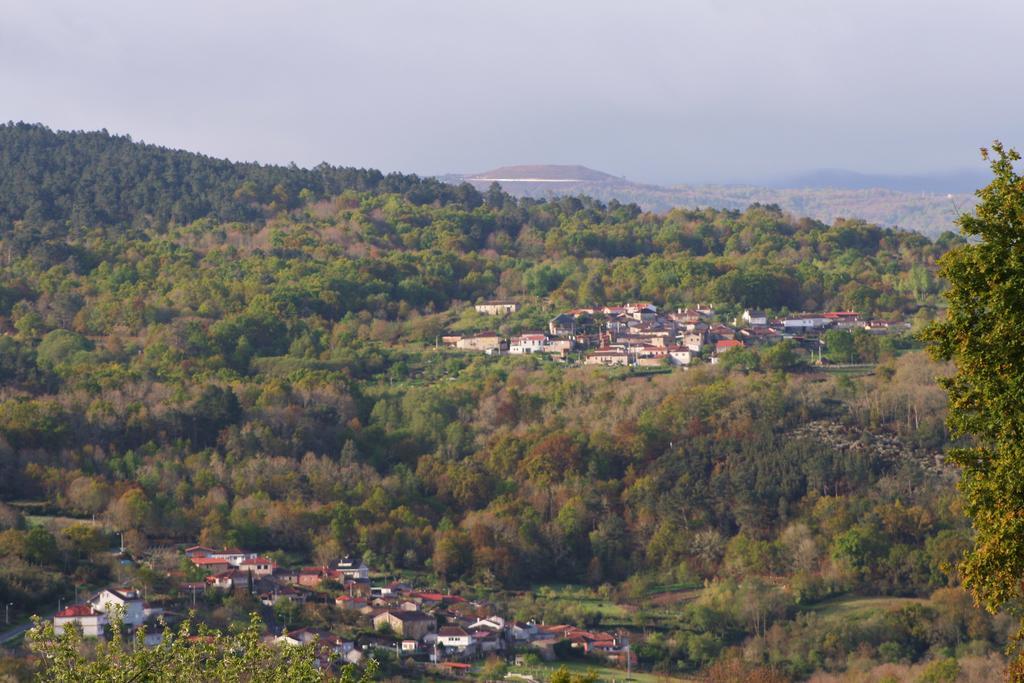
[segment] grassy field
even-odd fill
[[[927,604],[927,600],[913,598],[880,597],[876,598],[838,598],[830,600],[808,607],[806,611],[812,611],[818,613],[821,617],[834,620],[853,621],[866,619],[881,613],[915,604]]]
[[[631,677],[627,677],[627,671],[608,667],[596,667],[590,663],[564,662],[555,662],[526,667],[510,667],[508,672],[530,676],[541,681],[545,681],[549,679],[552,673],[562,666],[577,673],[595,672],[601,681],[616,682],[635,681],[640,683],[677,682],[688,682],[698,680],[691,678],[672,677],[664,675],[640,672],[633,672]]]
[[[56,515],[40,515],[28,514],[24,516],[29,526],[40,526],[52,529],[60,530],[75,524],[95,525],[103,530],[104,526],[101,522],[86,518],[78,518]]]
[[[555,603],[565,607],[581,608],[587,611],[600,613],[602,617],[618,620],[627,620],[632,610],[629,606],[616,603],[610,599],[602,597],[585,587],[563,584],[548,584],[534,588],[535,595],[546,603]]]

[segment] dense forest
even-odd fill
[[[705,301],[728,313],[753,305],[774,312],[832,309],[924,322],[934,317],[942,283],[934,275],[935,260],[962,240],[949,232],[936,239],[847,219],[828,225],[757,204],[744,211],[674,210],[662,215],[582,197],[535,200],[408,176],[322,166],[311,170],[239,164],[137,143],[105,133],[57,133],[40,126],[0,125],[0,499],[0,600],[43,601],[57,594],[68,574],[88,582],[104,581],[103,568],[84,560],[101,542],[84,530],[57,536],[25,522],[26,505],[43,503],[47,512],[108,521],[132,550],[179,542],[242,546],[312,563],[352,552],[383,568],[428,573],[457,585],[513,590],[553,581],[636,590],[644,584],[720,582],[720,591],[739,590],[754,577],[786,578],[786,597],[754,620],[754,636],[806,604],[837,595],[924,596],[959,585],[954,563],[971,539],[941,453],[947,447],[943,395],[932,379],[948,370],[927,360],[910,339],[890,340],[874,349],[875,372],[862,378],[785,370],[765,351],[759,366],[735,365],[656,375],[566,367],[544,359],[467,355],[435,347],[443,332],[482,330],[497,324],[468,305],[484,297],[516,297],[523,308],[497,323],[504,333],[540,328],[561,307],[645,299],[670,308]],[[712,605],[686,625],[686,637],[644,653],[645,661],[693,669],[752,632],[742,615],[715,621]],[[935,647],[1002,642],[1006,630],[980,616],[940,636],[916,631],[888,647],[894,660],[915,661]],[[883,631],[779,655],[794,674],[838,666],[864,641],[880,648],[890,637]],[[685,645],[702,632],[716,634],[703,650]]]

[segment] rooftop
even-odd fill
[[[388,613],[401,621],[433,621],[434,617],[423,612],[407,610],[397,610],[393,611],[389,611]]]
[[[93,616],[97,616],[102,613],[95,611],[91,604],[74,604],[57,613],[55,616],[61,618],[67,618]]]

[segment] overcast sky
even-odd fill
[[[430,174],[482,170],[514,163],[579,163],[641,182],[746,181],[827,167],[902,174],[979,167],[977,149],[994,138],[1024,148],[1024,71],[1020,51],[1024,3],[1017,0],[442,0],[144,1],[0,0],[0,119],[40,122],[59,129],[106,129],[155,143],[241,160],[352,165]]]

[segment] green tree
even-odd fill
[[[767,348],[760,354],[763,367],[772,370],[790,370],[798,367],[803,364],[803,360],[796,350],[795,344],[790,340],[785,340]]]
[[[43,337],[37,348],[37,362],[40,367],[47,370],[54,370],[60,365],[73,360],[73,356],[78,353],[89,349],[90,345],[88,340],[73,332],[65,330],[54,330]]]
[[[829,330],[822,337],[828,357],[832,360],[839,363],[853,363],[857,358],[857,351],[854,338],[850,332],[843,330]]]
[[[945,294],[949,305],[946,318],[927,327],[922,336],[930,343],[930,352],[938,359],[955,360],[956,372],[952,377],[940,379],[949,396],[949,424],[954,434],[974,437],[970,445],[954,449],[949,457],[961,467],[960,491],[976,533],[974,546],[961,565],[963,580],[987,609],[994,611],[1011,599],[1024,597],[1024,402],[1020,399],[1024,384],[1024,346],[1020,334],[1024,321],[1024,179],[1013,170],[1020,154],[995,142],[991,151],[982,150],[995,176],[989,185],[977,192],[980,201],[974,214],[962,214],[958,221],[963,233],[974,240],[952,250],[940,260],[940,273],[951,283]]]
[[[34,527],[27,532],[24,537],[25,543],[26,559],[37,564],[50,564],[55,560],[57,553],[57,546],[55,537],[48,531],[41,527]]]
[[[952,658],[947,658],[934,661],[927,665],[921,675],[916,679],[918,683],[951,683],[957,680],[961,669],[956,659]]]

